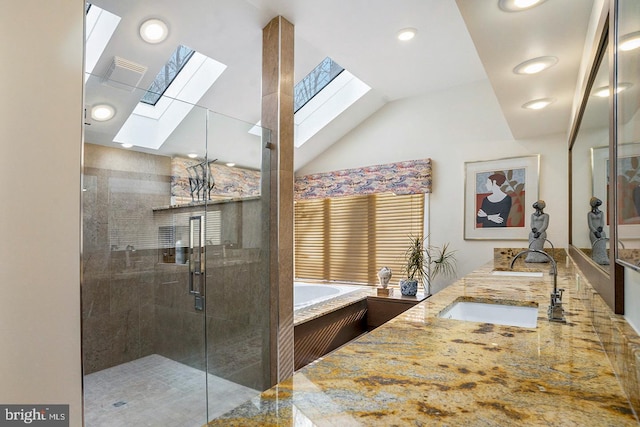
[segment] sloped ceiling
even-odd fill
[[[123,17],[86,87],[86,105],[109,102],[117,108],[116,118],[108,122],[92,123],[85,128],[86,142],[115,146],[112,138],[139,100],[140,93],[115,90],[100,81],[115,55],[149,67],[139,87],[147,88],[178,44],[183,44],[227,65],[227,70],[197,104],[223,116],[235,118],[249,126],[260,120],[260,97],[262,28],[275,16],[282,15],[295,25],[295,82],[299,81],[327,55],[373,88],[369,93],[295,152],[295,166],[297,170],[342,137],[389,101],[420,95],[489,78],[514,136],[520,138],[566,131],[591,4],[591,0],[569,1],[549,0],[527,12],[507,13],[499,9],[496,0],[397,0],[325,0],[321,2],[293,0],[192,0],[185,2],[170,0],[141,1],[95,0],[95,5]],[[520,61],[541,55],[554,55],[560,58],[558,65],[538,76],[516,76],[511,71]],[[170,31],[168,39],[157,45],[146,44],[138,35],[139,24],[151,16],[167,21]],[[241,164],[242,148],[221,142],[215,145],[215,157]],[[558,101],[547,111],[528,111],[519,107],[530,98],[554,96]],[[418,29],[417,37],[408,44],[396,40],[396,33],[405,26]],[[175,140],[159,150],[158,154],[185,155]],[[175,132],[183,141],[185,133],[183,129]]]
[[[553,133],[566,132],[569,126],[571,112],[590,15],[593,5],[592,1],[567,1],[549,0],[531,9],[519,12],[504,12],[493,2],[470,0],[456,0],[503,111],[515,139],[522,139]],[[559,59],[556,65],[538,74],[532,75],[519,75],[512,71],[517,65],[527,60],[542,56],[554,56]],[[521,107],[525,102],[542,98],[554,98],[555,102],[543,110],[531,111]],[[492,7],[487,7],[487,3],[492,3]]]

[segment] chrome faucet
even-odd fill
[[[510,269],[512,269],[516,260],[523,255],[532,252],[538,253],[547,257],[550,261],[552,265],[553,283],[553,291],[550,296],[550,305],[547,312],[549,321],[564,323],[566,323],[566,319],[564,317],[564,312],[562,306],[562,298],[564,289],[557,289],[557,264],[554,258],[544,251],[536,249],[526,249],[515,255],[511,262]]]
[[[549,239],[545,238],[544,237],[543,246],[544,248],[544,242],[548,242],[550,244],[552,251],[552,253],[555,253],[555,249],[553,244]],[[531,249],[531,245],[535,242],[534,241],[533,239],[529,244],[529,249]]]
[[[606,242],[610,241],[610,238],[606,237],[599,237],[601,238],[597,238],[592,244],[592,249],[595,245],[595,244],[599,242],[604,240]],[[618,247],[619,245],[621,249],[626,249],[625,245],[624,245],[623,241],[619,240],[618,241]]]
[[[544,255],[547,255],[547,258],[552,259],[555,253],[555,248],[553,244],[549,239],[545,238],[543,240],[543,244],[540,250],[544,251],[544,243],[547,242],[548,242],[551,247],[551,258],[549,258],[547,253],[545,251]],[[529,244],[528,248],[531,249],[535,249],[530,247],[535,241],[536,240],[532,240]],[[550,270],[550,274],[553,274],[552,270],[551,272]]]

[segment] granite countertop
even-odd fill
[[[639,426],[577,293],[576,268],[568,260],[559,264],[558,286],[565,289],[564,302],[567,324],[548,322],[546,313],[553,282],[549,273],[549,264],[527,265],[545,272],[543,278],[491,276],[493,261],[382,326],[298,371],[291,377],[223,416],[210,422],[209,426],[402,426],[406,425],[487,426],[537,425],[546,426]],[[438,313],[459,297],[510,300],[525,304],[538,303],[537,329],[452,320],[437,317]]]

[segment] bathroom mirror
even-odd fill
[[[579,267],[584,276],[612,310],[617,314],[624,313],[624,269],[620,263],[615,262],[616,243],[616,228],[611,202],[615,195],[611,183],[615,181],[610,176],[609,172],[618,162],[611,163],[607,160],[613,156],[615,146],[611,145],[612,137],[611,101],[609,86],[611,61],[613,56],[608,49],[610,37],[609,14],[601,16],[596,34],[601,34],[598,42],[594,44],[582,89],[581,103],[574,117],[569,140],[570,206],[569,254]],[[591,209],[590,199],[595,196],[599,198],[603,204],[598,207],[605,215],[602,226],[606,237],[599,243],[604,245],[602,257],[609,263],[592,260],[593,248],[588,219]]]
[[[587,258],[593,260],[592,265],[609,274],[609,259],[608,254],[610,230],[610,222],[607,215],[609,202],[607,195],[609,142],[608,83],[609,76],[608,53],[604,39],[602,45],[595,57],[594,66],[583,102],[581,119],[575,131],[570,153],[571,159],[571,244]],[[592,197],[596,197],[603,203],[599,207],[603,217],[602,231],[597,234],[597,238],[591,233],[588,220],[591,209],[590,201]],[[604,256],[598,256],[598,250],[605,251]]]
[[[617,262],[640,271],[640,119],[639,112],[640,82],[638,78],[638,68],[640,64],[640,3],[636,0],[622,0],[618,1],[617,62],[618,66],[617,73],[616,107],[617,117],[617,174],[616,178],[617,204],[616,220],[618,241]]]

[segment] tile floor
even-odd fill
[[[201,427],[207,423],[205,411],[206,391],[204,372],[156,354],[87,375],[84,380],[85,427],[119,427],[142,426],[167,427]],[[207,378],[209,389],[209,419],[213,419],[257,395],[260,392],[209,374]]]

